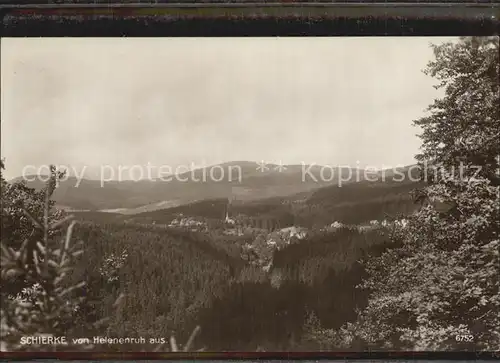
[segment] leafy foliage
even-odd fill
[[[49,223],[58,220],[62,217],[62,212],[53,210],[54,202],[50,199],[55,189],[58,182],[64,175],[62,172],[56,171],[55,166],[50,168],[51,173],[45,186],[38,191],[27,186],[25,181],[20,181],[13,183],[8,183],[0,173],[1,193],[1,211],[2,241],[6,244],[10,246],[16,242],[23,241],[33,232],[32,223],[29,217],[25,214],[24,210],[28,211],[30,215],[36,218],[43,218],[46,197],[48,197],[49,219]],[[5,167],[2,161],[1,170]]]
[[[428,185],[423,191],[428,201],[420,210],[410,217],[407,226],[397,232],[393,238],[401,241],[402,245],[386,252],[379,258],[367,261],[369,276],[362,286],[372,292],[367,308],[360,314],[356,323],[344,326],[342,333],[345,339],[340,344],[351,345],[354,339],[359,339],[371,348],[433,350],[466,349],[500,350],[499,244],[498,135],[500,129],[498,78],[499,73],[498,38],[463,38],[457,43],[449,43],[434,47],[436,60],[429,64],[427,72],[441,81],[438,87],[445,87],[445,96],[430,106],[431,115],[414,122],[422,128],[423,151],[419,158],[433,167]],[[464,166],[462,172],[458,172],[460,165]]]
[[[446,95],[429,106],[430,116],[416,120],[414,124],[424,129],[420,137],[423,143],[422,152],[418,157],[420,161],[430,163],[435,169],[449,171],[463,163],[463,178],[468,178],[475,173],[477,167],[481,168],[478,176],[488,179],[494,187],[499,185],[498,164],[500,129],[499,111],[500,107],[498,37],[470,37],[461,39],[458,44],[433,45],[436,61],[430,62],[425,72],[441,82],[435,87],[444,89]],[[445,178],[437,175],[436,183]],[[457,175],[459,170],[454,170]]]

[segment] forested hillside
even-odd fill
[[[75,237],[88,241],[83,259],[84,263],[77,272],[88,281],[87,294],[88,300],[79,317],[86,319],[93,314],[97,320],[109,314],[110,305],[121,291],[126,294],[122,320],[115,321],[110,330],[116,336],[158,336],[167,337],[174,333],[179,334],[188,333],[185,329],[188,324],[195,321],[195,315],[200,308],[207,306],[214,297],[223,294],[228,283],[237,273],[242,263],[218,251],[205,242],[197,241],[190,235],[134,226],[80,224],[75,230]]]
[[[325,328],[336,328],[356,318],[356,309],[364,307],[367,302],[367,293],[356,291],[355,286],[362,281],[363,267],[357,262],[360,258],[379,254],[388,239],[379,231],[365,233],[344,228],[336,232],[320,234],[275,252],[271,272],[265,273],[258,267],[245,267],[242,260],[227,255],[211,245],[209,240],[201,241],[194,238],[195,234],[179,231],[168,231],[148,227],[83,224],[76,231],[77,236],[90,242],[87,247],[84,266],[80,272],[89,282],[87,293],[90,300],[82,308],[80,318],[85,319],[95,314],[94,319],[102,318],[111,312],[111,305],[120,292],[127,293],[122,319],[111,326],[113,334],[120,336],[135,334],[146,336],[168,336],[173,333],[185,340],[196,324],[211,328],[202,330],[197,343],[211,350],[277,350],[299,350],[303,348],[304,326],[309,316],[318,316]],[[102,266],[98,271],[94,266]]]
[[[360,259],[378,255],[386,247],[387,237],[378,231],[366,233],[344,228],[336,232],[321,234],[274,252],[273,266],[267,275],[257,268],[249,268],[243,281],[232,286],[225,295],[214,300],[212,305],[199,313],[199,324],[213,328],[201,333],[201,339],[214,349],[223,350],[230,346],[232,350],[308,350],[320,348],[316,342],[308,342],[307,337],[308,330],[307,322],[312,317],[318,317],[325,328],[337,328],[348,322],[356,320],[356,310],[367,305],[368,293],[356,290],[356,286],[362,281],[364,274],[363,266],[358,263]]]
[[[361,282],[363,267],[356,262],[361,258],[378,252],[387,240],[381,229],[363,232],[345,227],[336,231],[313,233],[308,237],[277,249],[267,244],[255,244],[256,254],[269,253],[272,263],[271,270],[263,270],[262,265],[253,263],[244,258],[244,246],[266,237],[267,232],[260,230],[242,236],[224,235],[227,225],[207,232],[142,223],[122,223],[117,215],[102,213],[93,214],[79,213],[80,222],[73,227],[73,239],[84,241],[84,252],[71,274],[71,281],[85,280],[86,285],[82,291],[84,298],[72,314],[76,325],[71,329],[75,336],[103,335],[122,336],[168,337],[172,334],[185,341],[196,324],[203,327],[195,345],[211,350],[300,350],[308,346],[305,336],[310,316],[318,316],[326,327],[334,328],[354,319],[356,308],[366,306],[367,294],[355,292],[355,285]],[[104,330],[88,326],[108,316],[112,317]],[[98,346],[93,349],[138,349],[133,344],[129,346]],[[115,299],[124,295],[119,314],[114,314]],[[28,188],[26,197],[38,193]],[[140,349],[152,349],[147,344]]]

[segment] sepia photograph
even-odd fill
[[[499,37],[332,37],[22,38],[1,39],[1,210],[0,351],[157,352],[309,352],[422,351],[427,352],[500,351],[500,144]]]

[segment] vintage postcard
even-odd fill
[[[1,252],[1,349],[5,351],[170,352],[496,351],[500,349],[499,290],[499,37],[356,37],[180,38],[3,38],[1,42]]]

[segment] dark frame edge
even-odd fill
[[[373,351],[369,352],[360,352],[356,353],[350,352],[217,352],[172,353],[152,352],[116,352],[112,353],[82,352],[0,352],[0,359],[18,360],[37,359],[62,359],[67,360],[76,359],[91,360],[89,359],[112,360],[156,360],[160,359],[165,360],[191,359],[202,360],[322,360],[377,359],[424,360],[496,360],[500,357],[499,352],[386,352]]]

